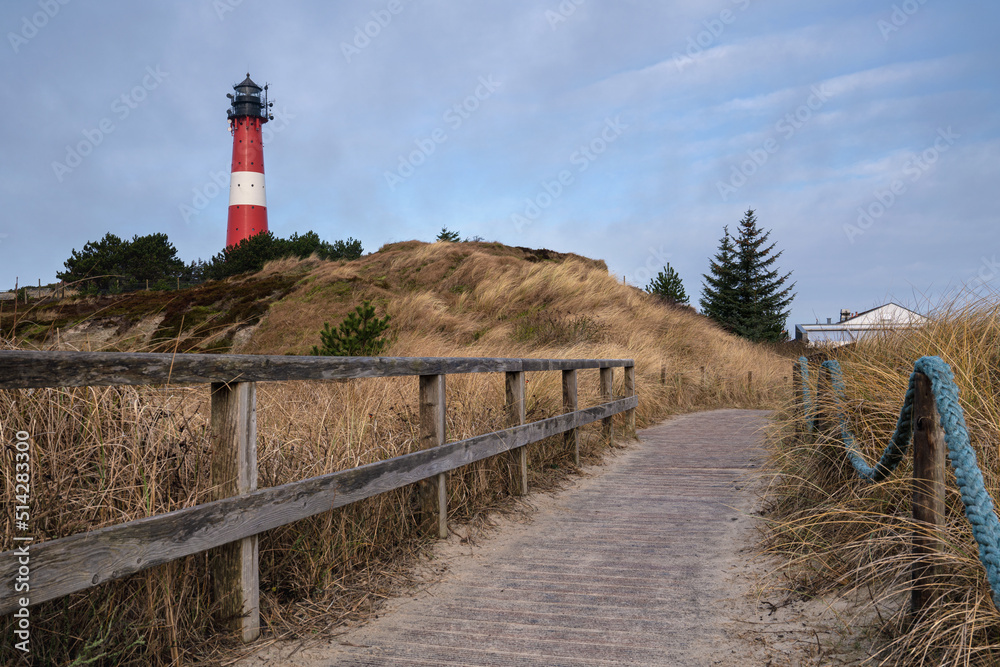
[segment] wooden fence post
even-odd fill
[[[916,525],[913,540],[913,551],[911,611],[916,614],[932,600],[938,571],[931,561],[940,544],[945,512],[945,482],[946,446],[929,379],[923,373],[915,373],[915,397],[913,418],[915,427],[913,438],[914,453],[912,492],[912,517]]]
[[[238,383],[211,383],[212,485],[214,500],[253,492],[257,489],[256,431],[256,385],[252,382]],[[255,641],[260,633],[259,615],[258,539],[256,535],[218,547],[208,558],[212,565],[215,598],[220,604],[221,619],[233,629],[240,632],[243,642]]]
[[[507,421],[509,426],[516,426],[524,424],[526,420],[525,389],[525,373],[521,371],[505,372]],[[514,495],[527,495],[528,491],[527,466],[527,447],[523,446],[509,452],[509,476],[512,483],[512,491]]]
[[[599,368],[600,375],[599,379],[600,383],[600,397],[603,404],[613,400],[613,368]],[[612,417],[602,418],[602,436],[609,446],[614,446],[614,436],[613,421]]]
[[[578,396],[577,373],[576,369],[562,370],[562,384],[563,408],[566,413],[578,411]],[[574,458],[574,464],[578,467],[580,466],[579,433],[579,428],[574,428],[564,433],[564,440],[565,446],[573,452]]]
[[[817,387],[814,410],[816,417],[816,432],[821,435],[829,435],[832,429],[832,377],[830,369],[826,366],[820,365],[818,373]]]
[[[793,364],[791,373],[793,388],[793,400],[794,438],[796,442],[801,442],[801,435],[804,430],[803,419],[809,417],[805,414],[804,405],[804,394],[802,386],[801,368],[800,362],[796,360]]]
[[[419,418],[420,422],[419,441],[420,449],[428,449],[444,445],[446,436],[446,375],[419,375]],[[422,484],[421,497],[421,507],[426,517],[434,516],[436,504],[437,524],[437,533],[440,538],[448,537],[447,514],[447,473],[439,473],[437,477],[436,499],[430,480]]]
[[[635,370],[634,366],[626,366],[624,369],[624,390],[627,397],[636,395],[635,378]],[[626,411],[626,421],[627,433],[631,436],[635,436],[635,409],[633,408]]]

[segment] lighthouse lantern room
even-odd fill
[[[269,113],[272,103],[267,100],[267,84],[262,88],[252,81],[248,72],[245,80],[233,86],[235,94],[226,94],[232,102],[227,114],[233,141],[230,194],[226,246],[233,246],[254,235],[268,230],[265,189],[262,137],[262,125],[274,117]]]

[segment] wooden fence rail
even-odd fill
[[[217,490],[215,500],[192,507],[30,545],[31,580],[30,605],[48,601],[190,555],[211,549],[214,587],[224,617],[246,642],[259,637],[258,534],[416,482],[436,480],[436,493],[425,493],[427,504],[437,508],[436,534],[447,537],[447,472],[501,453],[509,457],[514,492],[527,493],[526,445],[561,434],[579,462],[579,427],[601,420],[603,437],[613,439],[612,416],[624,412],[628,429],[634,429],[635,392],[634,361],[623,359],[390,358],[0,351],[0,389],[87,386],[210,383],[211,391],[212,484]],[[418,375],[419,379],[420,451],[354,468],[258,490],[256,459],[256,381],[321,380]],[[445,444],[445,376],[452,373],[505,372],[508,429]],[[561,371],[564,414],[525,424],[525,373],[529,371]],[[19,569],[15,551],[0,553],[0,615],[10,614],[21,606],[14,585]],[[577,370],[599,369],[601,404],[580,410],[577,397]],[[612,374],[615,367],[624,368],[625,398],[612,397]]]

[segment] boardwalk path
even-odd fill
[[[759,411],[722,410],[682,416],[641,432],[640,441],[570,489],[545,502],[530,524],[506,529],[469,557],[451,559],[445,579],[414,597],[398,601],[376,621],[324,646],[289,654],[291,647],[269,656],[284,665],[336,665],[543,665],[547,667],[586,665],[747,665],[746,646],[732,632],[733,594],[726,576],[746,538],[746,514],[753,501],[742,480],[745,471],[760,462],[759,433],[767,414]]]

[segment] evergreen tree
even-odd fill
[[[332,243],[324,242],[320,256],[322,259],[335,260],[352,260],[360,258],[363,252],[362,242],[349,236],[346,240],[337,240]]]
[[[123,244],[122,273],[127,276],[130,282],[138,282],[147,281],[154,282],[180,276],[185,266],[183,261],[177,257],[177,251],[165,233],[155,233],[144,236],[135,235],[131,241]]]
[[[100,241],[87,243],[81,251],[71,250],[71,257],[64,262],[65,271],[56,274],[59,279],[70,283],[85,280],[81,286],[82,290],[92,292],[123,288],[129,283],[137,283],[146,281],[155,282],[180,276],[186,270],[183,261],[178,258],[176,249],[163,232],[141,236],[135,235],[131,241],[123,240],[111,233],[107,233]]]
[[[674,269],[668,263],[649,284],[646,288],[647,292],[658,296],[672,303],[688,303],[688,297],[684,289],[681,279]]]
[[[88,241],[80,251],[72,249],[70,258],[64,262],[65,271],[57,272],[56,277],[68,283],[89,279],[80,288],[85,291],[108,290],[113,280],[123,279],[124,246],[127,242],[109,232],[98,242]]]
[[[435,241],[456,242],[460,242],[460,234],[455,231],[448,230],[447,227],[442,227],[442,229]]]
[[[331,329],[329,323],[324,323],[324,329],[320,331],[322,347],[314,346],[311,353],[318,356],[378,356],[389,342],[381,336],[388,327],[390,316],[379,318],[375,315],[375,310],[369,301],[365,301],[344,319],[337,329]]]
[[[311,230],[300,236],[294,232],[284,243],[285,248],[279,248],[279,254],[293,255],[300,258],[306,258],[314,254],[321,255],[323,250],[323,243],[318,234]]]
[[[729,331],[754,341],[779,341],[785,336],[785,323],[789,313],[787,309],[794,297],[794,283],[786,284],[792,272],[782,275],[774,266],[783,251],[774,252],[775,243],[767,244],[771,231],[765,232],[758,227],[754,212],[751,208],[744,215],[734,244],[726,228],[719,252],[711,265],[711,276],[704,276],[706,281],[701,302],[704,312]]]
[[[219,280],[234,275],[245,273],[255,273],[260,271],[266,262],[282,257],[281,250],[286,250],[289,242],[275,237],[271,231],[265,231],[241,240],[237,245],[229,246],[213,257],[206,267],[205,274],[207,278]]]
[[[720,324],[725,328],[729,328],[728,323],[734,320],[736,312],[736,291],[737,287],[736,268],[736,251],[732,236],[728,233],[728,225],[724,230],[724,234],[720,242],[718,251],[710,263],[710,274],[703,276],[705,283],[703,287],[700,302],[703,314]]]
[[[214,257],[205,265],[203,273],[207,279],[221,279],[238,274],[260,271],[267,262],[278,259],[292,256],[306,258],[314,254],[322,260],[350,260],[360,258],[363,252],[361,242],[350,237],[345,241],[339,240],[332,243],[324,241],[312,230],[300,235],[294,232],[288,240],[278,237],[268,230],[245,239],[236,245],[228,247]]]

